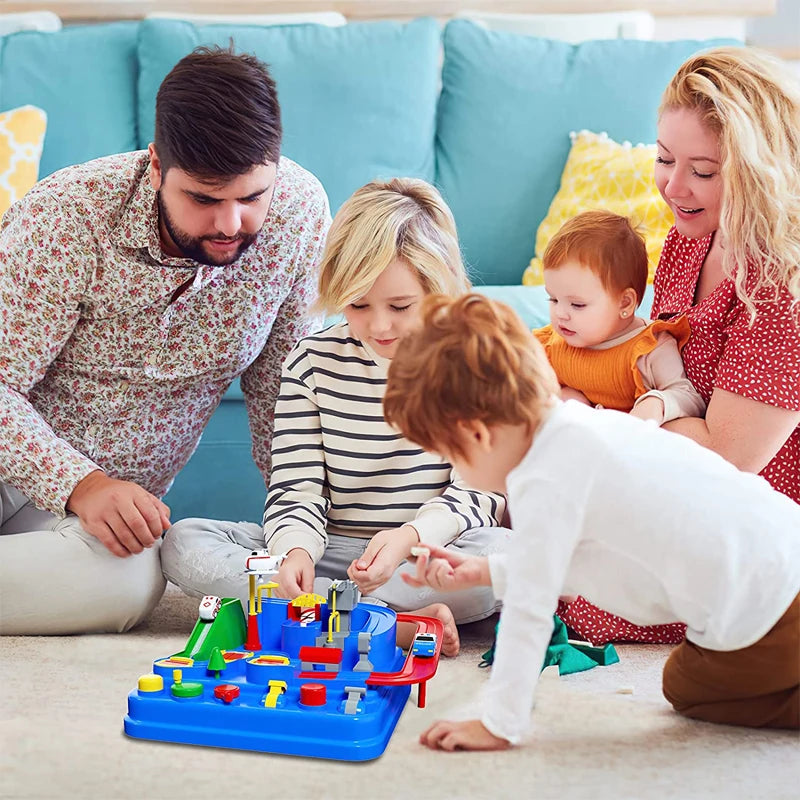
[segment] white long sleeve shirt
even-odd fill
[[[615,411],[598,411],[574,402],[558,403],[538,430],[528,452],[506,481],[513,532],[506,553],[488,557],[494,592],[505,601],[482,722],[492,733],[516,744],[528,728],[538,674],[552,631],[552,617],[560,594],[578,594],[607,611],[644,626],[681,620],[687,624],[687,638],[702,647],[723,652],[747,647],[765,636],[800,590],[800,505],[774,490],[762,477],[739,471],[720,456],[689,439]]]
[[[504,497],[471,490],[458,479],[450,464],[421,450],[385,422],[382,407],[389,361],[376,354],[351,334],[348,323],[341,323],[301,340],[285,361],[275,413],[271,479],[263,522],[266,543],[272,553],[283,553],[300,546],[318,563],[327,545],[327,533],[369,538],[379,531],[412,523],[422,542],[444,546],[468,529],[498,526],[505,510]]]

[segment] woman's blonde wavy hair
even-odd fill
[[[693,56],[682,65],[665,90],[658,115],[675,108],[698,111],[705,125],[719,137],[723,191],[719,229],[724,244],[723,269],[735,282],[737,293],[755,318],[757,303],[772,300],[781,288],[787,287],[793,297],[800,298],[800,85],[779,60],[751,48],[721,47]],[[748,278],[748,265],[759,265],[757,281]]]
[[[411,178],[394,178],[386,181],[374,181],[357,190],[339,209],[330,228],[320,268],[318,309],[330,314],[340,312],[349,304],[366,294],[381,272],[396,258],[401,258],[417,272],[426,293],[456,296],[469,290],[470,286],[460,252],[455,222],[451,211],[437,190],[425,181]]]

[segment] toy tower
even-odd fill
[[[350,633],[350,617],[353,610],[360,600],[360,591],[354,582],[350,580],[334,580],[328,590],[327,602],[329,611],[328,633],[319,636],[317,642],[318,646],[343,647],[343,641]]]
[[[258,627],[258,617],[256,609],[256,577],[276,574],[286,555],[270,556],[268,550],[254,550],[246,560],[245,565],[245,572],[248,576],[249,586],[249,593],[247,627],[247,637],[245,643],[247,649],[254,652],[261,649],[261,645]]]

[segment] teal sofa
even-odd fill
[[[171,66],[197,45],[234,43],[238,50],[254,53],[270,65],[279,90],[285,128],[284,153],[315,173],[326,187],[333,212],[357,188],[375,177],[418,176],[437,184],[454,211],[466,261],[477,289],[511,303],[531,327],[547,323],[547,304],[542,288],[520,286],[521,275],[533,254],[536,230],[556,192],[570,145],[570,130],[606,131],[615,140],[654,142],[659,95],[679,64],[694,52],[715,42],[596,41],[577,45],[485,30],[466,20],[453,20],[442,29],[434,20],[421,19],[405,24],[388,22],[358,23],[336,28],[308,25],[271,28],[223,25],[199,27],[179,21],[157,19],[68,28],[56,33],[19,33],[0,38],[0,111],[31,103],[48,112],[48,126],[39,177],[63,167],[108,154],[146,147],[153,135],[155,92]],[[238,383],[224,397],[197,450],[166,496],[174,520],[187,516],[259,520],[266,488],[252,460],[246,414]]]

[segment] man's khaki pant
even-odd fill
[[[665,665],[663,675],[663,691],[666,698],[679,713],[692,718],[717,723],[757,727],[800,728],[800,595],[798,595],[781,618],[763,638],[747,648],[726,652],[704,649],[686,640],[673,651]]]
[[[59,635],[85,633],[124,632],[140,622],[155,608],[166,587],[160,564],[160,542],[140,554],[122,558],[115,557],[94,537],[82,529],[77,517],[69,515],[64,519],[38,509],[21,493],[7,484],[0,483],[0,635]]]

